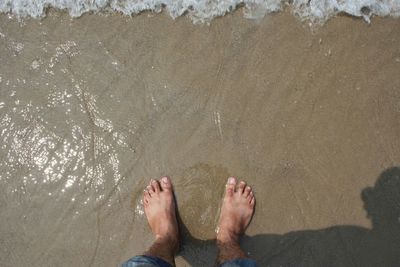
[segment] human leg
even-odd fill
[[[133,264],[131,265],[122,265],[127,267],[140,266],[158,266],[162,267],[167,266],[175,266],[174,256],[179,246],[179,235],[175,207],[175,200],[173,194],[172,184],[169,177],[162,177],[159,181],[151,180],[150,184],[144,189],[143,200],[144,208],[146,216],[152,232],[155,237],[155,241],[144,254],[145,255],[135,257],[123,264]]]
[[[228,180],[221,210],[221,213],[216,242],[219,251],[218,256],[216,261],[218,266],[256,266],[254,261],[248,259],[247,255],[241,248],[239,242],[239,238],[245,231],[250,222],[254,212],[255,202],[254,194],[250,187],[243,181],[238,184],[235,178],[231,177]],[[254,264],[252,265],[242,265],[244,264]]]

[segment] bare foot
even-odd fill
[[[217,242],[226,243],[238,243],[240,235],[244,233],[251,220],[254,211],[255,203],[255,198],[251,188],[242,180],[238,185],[236,178],[230,177],[226,185],[226,190],[222,205],[220,219],[217,236]]]
[[[157,241],[167,242],[172,251],[175,252],[179,246],[179,235],[175,209],[175,202],[173,194],[173,190],[171,181],[169,177],[162,177],[160,181],[152,180],[146,188],[144,192],[143,200],[145,213],[152,232],[154,235]]]

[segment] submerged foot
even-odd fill
[[[245,231],[250,222],[254,212],[255,202],[254,194],[251,188],[243,181],[238,184],[236,178],[230,177],[226,185],[226,190],[222,205],[220,219],[217,236],[217,242],[226,243],[238,242],[240,237]]]
[[[171,181],[169,177],[162,177],[160,181],[152,180],[145,190],[143,198],[144,210],[152,232],[154,235],[157,241],[167,243],[172,250],[177,251],[179,244],[179,236],[178,227],[175,209],[175,202],[173,194],[173,190]]]

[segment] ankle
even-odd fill
[[[228,244],[226,243],[233,244],[239,244],[239,235],[236,234],[230,231],[222,230],[222,231],[220,230],[217,235],[216,242],[217,240],[217,245],[222,244]]]
[[[218,236],[217,235],[216,245],[217,243],[218,251],[218,256],[216,262],[219,267],[223,262],[225,262],[230,261],[238,259],[243,259],[247,258],[247,256],[245,252],[241,249],[239,242],[239,236],[237,235],[227,235],[223,234]]]
[[[178,250],[179,246],[179,242],[178,237],[177,237],[173,235],[156,235],[156,239],[155,242],[162,245],[167,246],[171,248],[173,252],[176,252]]]

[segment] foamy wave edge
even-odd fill
[[[125,15],[135,15],[144,11],[161,12],[164,8],[170,15],[174,19],[185,14],[192,19],[193,23],[202,23],[211,21],[214,17],[224,16],[225,14],[233,11],[240,6],[244,6],[244,17],[252,19],[258,19],[263,18],[266,14],[283,10],[284,6],[289,6],[290,10],[297,16],[303,20],[322,23],[341,12],[353,16],[362,17],[369,23],[372,16],[387,16],[400,17],[400,0],[286,0],[34,0],[0,0],[0,12],[11,14],[21,17],[27,17],[40,18],[46,16],[46,9],[52,8],[63,10],[67,10],[72,17],[78,17],[87,12],[119,12]]]

